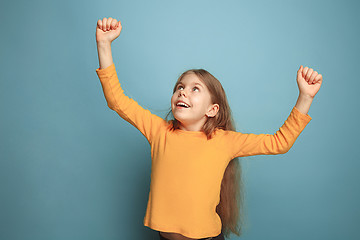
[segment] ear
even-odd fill
[[[219,110],[219,105],[217,104],[213,104],[206,114],[207,117],[215,117]]]

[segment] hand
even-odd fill
[[[315,71],[311,68],[305,67],[304,69],[302,65],[301,65],[297,73],[297,83],[299,88],[300,94],[305,94],[303,95],[309,96],[313,98],[317,93],[319,90],[322,83],[322,75]]]
[[[96,34],[96,41],[99,42],[107,42],[111,43],[114,40],[119,36],[122,28],[120,20],[119,23],[117,20],[110,17],[111,18],[103,18],[103,20],[99,19],[97,23]]]

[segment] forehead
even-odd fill
[[[203,81],[197,77],[197,75],[193,73],[189,73],[185,75],[179,82],[179,83],[186,84],[197,84],[202,86],[205,87],[205,85]]]

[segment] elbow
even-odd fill
[[[289,150],[290,149],[285,149],[280,153],[283,154],[284,154],[288,152]]]
[[[291,147],[289,143],[287,142],[272,142],[272,143],[269,147],[268,145],[268,149],[271,153],[270,154],[278,155],[279,154],[283,154],[287,153],[290,149]]]
[[[115,111],[116,107],[115,109],[115,105],[108,103],[107,105],[109,109],[110,107],[110,109]]]
[[[280,154],[284,154],[288,152],[291,148],[291,146],[287,146],[285,147],[281,150]]]

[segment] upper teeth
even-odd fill
[[[187,104],[182,102],[178,102],[177,105],[177,106],[182,105],[182,106],[189,107],[189,105],[187,105]]]

